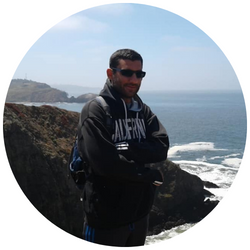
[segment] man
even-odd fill
[[[148,215],[152,206],[156,187],[163,183],[163,176],[159,170],[147,168],[144,164],[159,162],[166,159],[169,143],[166,131],[149,107],[144,104],[137,94],[142,80],[146,73],[142,71],[143,59],[137,52],[129,49],[123,49],[115,52],[110,59],[110,67],[107,71],[107,80],[103,89],[100,93],[109,106],[112,118],[112,127],[107,127],[107,116],[101,105],[95,100],[90,101],[84,106],[80,116],[78,131],[78,148],[81,156],[88,159],[87,173],[88,177],[83,192],[83,202],[85,217],[83,236],[85,240],[105,245],[116,246],[135,246],[144,245],[148,226]]]

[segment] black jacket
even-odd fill
[[[100,94],[106,101],[109,104],[112,116],[112,129],[106,126],[107,117],[102,107],[94,100],[87,103],[83,108],[80,117],[78,131],[78,148],[81,156],[88,159],[88,167],[87,171],[89,175],[83,191],[83,197],[84,211],[89,225],[98,228],[113,228],[134,222],[145,216],[149,213],[153,203],[155,190],[154,181],[163,181],[161,174],[158,170],[144,167],[146,163],[153,163],[162,161],[166,159],[169,145],[168,137],[165,129],[147,105],[145,105],[137,95],[134,99],[133,105],[129,108],[114,89],[108,79]]]

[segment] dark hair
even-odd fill
[[[135,51],[131,49],[120,49],[113,53],[110,58],[109,65],[110,68],[115,68],[119,65],[119,61],[120,59],[127,60],[135,61],[137,60],[141,61],[142,66],[143,64],[143,60],[140,54]]]

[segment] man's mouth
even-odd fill
[[[139,87],[137,85],[133,84],[128,84],[124,86],[131,89],[137,89]]]

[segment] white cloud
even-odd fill
[[[109,26],[105,23],[94,20],[84,16],[74,15],[76,16],[72,16],[65,19],[56,25],[55,25],[53,29],[55,30],[72,31],[85,31],[94,33],[98,33],[107,32],[105,31],[109,30]]]

